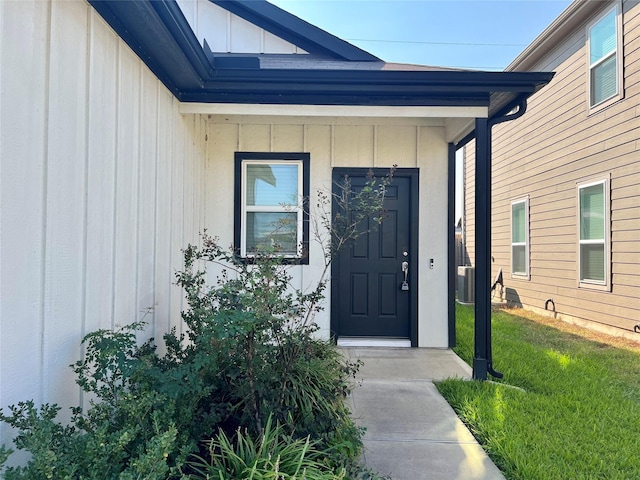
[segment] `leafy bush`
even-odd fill
[[[351,390],[359,364],[347,362],[329,342],[317,340],[314,315],[321,310],[326,277],[333,255],[364,231],[358,223],[370,216],[381,222],[384,188],[391,179],[391,174],[379,183],[372,177],[363,190],[353,193],[346,178],[337,202],[348,202],[332,222],[325,218],[319,222],[330,231],[331,240],[325,248],[325,268],[315,289],[308,292],[291,289],[291,276],[276,247],[261,251],[252,262],[245,262],[232,251],[221,248],[216,238],[203,234],[201,247],[189,245],[184,252],[184,271],[176,273],[177,284],[184,289],[189,306],[182,314],[187,333],[179,336],[174,330],[164,336],[165,353],[159,354],[152,340],[139,346],[136,333],[144,329],[144,323],[136,323],[117,331],[99,330],[84,337],[85,358],[72,365],[79,385],[91,400],[87,411],[75,407],[68,427],[54,421],[60,407],[45,405],[37,409],[32,401],[10,407],[11,415],[0,414],[0,419],[18,430],[15,446],[32,454],[26,466],[5,468],[5,480],[52,478],[57,479],[186,479],[206,471],[206,478],[225,478],[224,469],[233,468],[239,457],[251,473],[248,478],[295,478],[306,468],[303,478],[343,478],[331,472],[344,472],[352,478],[369,473],[357,465],[363,431],[354,424],[345,401]],[[224,267],[214,286],[207,285],[204,264],[213,262]],[[327,211],[320,206],[335,198],[320,196],[319,211]],[[9,454],[4,448],[0,450],[0,468]]]
[[[97,398],[85,414],[78,408],[74,408],[71,425],[64,426],[54,420],[60,407],[46,404],[37,409],[31,400],[10,407],[11,416],[0,415],[0,419],[20,431],[14,441],[16,448],[28,451],[33,455],[25,467],[6,468],[5,480],[50,478],[57,479],[103,479],[107,478],[164,480],[177,474],[189,450],[180,455],[181,446],[189,446],[189,439],[179,435],[171,412],[175,409],[162,394],[146,388],[136,379],[145,368],[146,361],[141,353],[150,349],[148,345],[136,347],[135,331],[142,328],[142,324],[135,324],[118,332],[104,330],[89,334],[84,340],[87,345],[85,361],[75,364],[74,369],[78,375],[78,382],[84,390]]]

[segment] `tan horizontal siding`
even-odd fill
[[[629,197],[624,197],[617,199],[613,199],[612,204],[612,210],[619,210],[636,209],[640,207],[640,197],[636,196],[627,196]]]
[[[612,229],[612,242],[620,242],[633,241],[639,238],[640,236],[637,230],[624,230]]]
[[[640,268],[639,266],[631,263],[630,264],[624,263],[612,264],[612,271],[614,275],[618,274],[625,275],[637,275]]]
[[[616,222],[612,227],[612,231],[633,231],[638,232],[638,221],[635,219],[631,220],[620,220]]]
[[[624,25],[624,98],[596,112],[590,112],[587,103],[587,69],[584,45],[584,29],[579,30],[538,65],[556,65],[554,80],[530,99],[528,111],[522,118],[495,127],[493,131],[492,243],[493,271],[503,267],[509,297],[523,304],[543,308],[545,299],[553,295],[558,313],[628,330],[632,329],[640,317],[640,181],[640,3],[625,1]],[[578,288],[577,182],[610,177],[611,201],[611,261],[612,283],[610,292],[589,288]],[[510,276],[511,225],[510,202],[529,196],[530,214],[530,281]],[[474,225],[474,194],[473,181],[474,145],[467,146],[466,167],[465,224],[468,229]],[[473,250],[473,230],[466,230],[467,248]]]
[[[636,219],[640,218],[640,210],[639,206],[634,208],[616,209],[612,210],[611,220],[614,222],[621,220],[625,220]]]
[[[618,274],[614,273],[616,280],[616,285],[625,286],[636,287],[640,287],[640,275],[624,274]]]
[[[638,252],[640,252],[640,240],[636,240],[636,241],[618,242],[612,244],[612,249],[614,256],[619,255],[623,258],[619,263],[638,263]]]

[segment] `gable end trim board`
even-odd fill
[[[335,58],[351,61],[380,62],[379,58],[315,26],[264,0],[209,0],[213,3],[267,31],[311,53],[327,54]]]

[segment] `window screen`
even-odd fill
[[[579,187],[580,243],[580,281],[587,282],[592,282],[604,284],[606,280],[606,239],[607,233],[606,229],[605,192],[605,182]]]
[[[528,227],[529,223],[528,218],[528,199],[513,201],[511,207],[511,271],[513,275],[529,276]]]
[[[305,210],[305,201],[308,197],[309,183],[308,168],[309,154],[273,153],[236,153],[236,212],[235,232],[236,244],[242,257],[251,257],[261,253],[275,254],[287,258],[302,258],[307,249],[308,239],[308,214]]]
[[[589,29],[590,86],[590,104],[594,106],[618,94],[618,63],[617,54],[618,48],[617,43],[618,39],[617,32],[617,9],[614,8],[603,17]]]

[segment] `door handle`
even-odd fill
[[[404,281],[402,282],[401,289],[403,291],[408,291],[409,289],[408,280],[407,282],[408,276],[409,264],[407,261],[403,261],[402,264],[402,271],[404,274]]]

